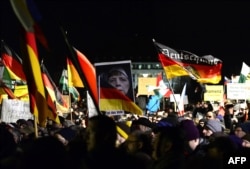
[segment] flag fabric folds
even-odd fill
[[[162,73],[162,72],[158,74],[157,77],[156,85],[158,89],[155,89],[154,91],[156,95],[158,92],[160,97],[165,97],[169,98],[172,93],[172,92],[166,85],[163,80]]]
[[[180,98],[180,100],[178,104],[178,114],[179,116],[183,116],[184,114],[184,101],[186,93],[186,84],[185,84],[182,91]]]
[[[62,72],[61,76],[59,80],[59,87],[61,91],[62,94],[64,95],[68,95],[69,94],[68,83],[68,76],[67,71],[65,68]]]
[[[115,111],[124,111],[129,112],[135,114],[142,115],[143,113],[139,106],[135,104],[132,100],[118,90],[114,88],[107,88],[101,87],[100,90],[100,102],[99,100],[100,110],[103,111],[108,111],[106,112]]]
[[[206,83],[217,84],[220,82],[221,78],[221,74],[222,62],[221,60],[210,55],[205,55],[207,56],[200,57],[192,53],[182,50],[178,50],[178,51],[166,46],[154,41],[154,43],[156,47],[159,52],[158,54],[158,58],[162,65],[166,73],[167,78],[170,79],[180,76],[189,76],[195,80],[200,83]]]
[[[162,71],[160,74],[159,72],[156,78],[156,85],[154,86],[152,85],[148,85],[146,86],[148,91],[149,92],[153,91],[154,93],[154,95],[156,95],[160,98],[165,97],[169,98],[172,93],[172,92],[167,86],[164,82],[162,76]]]
[[[225,76],[224,77],[224,85],[227,85],[228,83],[232,83],[232,80]]]
[[[79,101],[80,94],[77,89],[73,86],[69,86],[68,74],[69,74],[67,70],[65,68],[62,72],[62,74],[59,81],[59,85],[61,90],[61,94],[62,93],[65,95],[71,95],[71,98],[74,99],[70,101],[72,102],[76,102]]]
[[[40,22],[42,17],[36,6],[33,0],[10,0],[10,2],[15,13],[20,22],[25,30],[30,32],[34,32],[37,39],[48,51],[49,49],[47,39],[46,39],[42,30],[39,24],[39,20]]]
[[[0,69],[1,75],[0,74],[1,82],[1,86],[10,99],[21,99],[27,95],[29,95],[28,94],[27,90],[18,90],[17,87],[21,87],[26,86],[27,88],[26,81],[26,77],[23,70],[22,60],[2,39],[1,44],[1,71]],[[18,93],[22,92],[22,94],[21,95]],[[17,89],[18,91],[15,90]]]
[[[92,97],[94,102],[97,103],[98,103],[98,98],[97,87],[96,76],[94,67],[90,61],[89,61],[85,55],[75,48],[73,49],[75,50],[78,62],[81,69],[80,71],[83,73],[86,80],[86,83],[87,85],[84,84],[84,86],[88,87],[89,93],[90,93]],[[79,71],[78,72],[79,74]]]
[[[9,74],[11,79],[15,80],[23,84],[24,83],[26,82],[26,78],[25,74],[23,70],[22,59],[2,40],[1,43],[1,56],[2,62],[5,67],[7,70]]]
[[[47,118],[51,119],[58,123],[60,123],[59,119],[56,112],[56,107],[51,98],[45,89],[42,78],[37,47],[36,42],[34,30],[34,22],[32,17],[25,2],[26,1],[14,0],[10,0],[11,5],[15,14],[22,25],[25,31],[24,33],[25,45],[23,49],[24,50],[23,61],[23,66],[25,67],[24,71],[26,76],[29,94],[30,104],[30,109],[38,121],[37,121],[40,126],[45,127],[47,122]]]
[[[18,19],[22,25],[25,30],[29,32],[34,32],[34,21],[30,13],[25,0],[10,0],[11,6],[12,4],[12,9],[13,9]]]
[[[84,87],[83,83],[75,67],[72,62],[68,57],[67,59],[67,64],[68,80],[68,86],[71,87]]]
[[[47,118],[51,119],[58,123],[60,123],[56,110],[56,106],[53,101],[52,99],[45,89],[45,88],[42,77],[39,61],[37,48],[34,33],[32,32],[26,32],[25,37],[27,50],[27,54],[24,57],[25,74],[26,74],[27,81],[29,93],[30,103],[30,109],[31,111],[38,120],[38,124],[41,126],[46,126]]]
[[[50,75],[47,69],[43,63],[41,65],[42,78],[47,91],[49,94],[53,102],[55,102],[57,109],[58,107],[57,112],[59,108],[61,110],[59,111],[68,112],[69,108],[68,104],[64,99],[61,93],[55,84]]]
[[[84,54],[70,44],[66,34],[62,27],[61,28],[61,29],[64,39],[66,43],[67,49],[68,49],[67,56],[72,62],[80,77],[82,81],[84,86],[89,92],[89,93],[93,100],[95,106],[98,110],[98,94],[97,87],[96,74],[95,69],[93,65]]]
[[[3,86],[7,87],[11,90],[14,90],[15,88],[15,80],[10,77],[10,74],[6,68],[6,66],[5,68],[4,66],[0,68],[0,74],[1,72],[0,76],[1,82],[1,86]]]
[[[248,80],[250,80],[250,67],[244,62],[243,61],[241,71],[238,83],[244,83]]]

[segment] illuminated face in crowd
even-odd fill
[[[123,72],[118,70],[114,70],[116,71],[112,71],[109,75],[108,79],[108,83],[115,88],[120,91],[125,95],[127,94],[130,87],[130,83],[128,77],[125,73],[123,70]]]
[[[202,132],[203,132],[204,136],[207,136],[208,137],[212,135],[213,133],[213,131],[209,129],[209,128],[205,126]]]

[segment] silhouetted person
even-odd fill
[[[116,125],[115,121],[111,118],[107,116],[103,115],[97,115],[99,116],[94,116],[89,119],[87,128],[86,129],[86,137],[87,153],[87,157],[84,162],[85,163],[85,167],[89,169],[100,169],[100,165],[103,168],[114,169],[116,168],[123,169],[133,168],[137,169],[142,167],[137,164],[139,164],[136,160],[136,159],[116,147],[117,134]]]

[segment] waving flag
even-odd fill
[[[130,112],[131,113],[141,115],[143,114],[142,110],[140,109],[138,105],[137,105],[129,98],[116,89],[112,88],[101,88],[100,91],[100,110],[103,111],[109,112],[122,111]]]
[[[162,75],[162,73],[163,72],[159,73],[157,77],[157,81],[156,85],[158,89],[155,89],[155,94],[156,92],[160,94],[160,97],[165,97],[169,98],[172,93],[172,92],[166,85],[163,80]]]
[[[166,73],[167,78],[169,79],[180,76],[189,76],[200,83],[209,83],[216,84],[220,82],[221,78],[221,74],[222,62],[221,60],[210,55],[208,55],[201,57],[189,52],[181,50],[178,51],[166,46],[154,41],[154,43],[157,48],[159,52],[158,57]]]
[[[72,62],[68,57],[67,59],[67,63],[68,79],[68,83],[69,87],[84,87],[83,83],[75,67]]]
[[[68,83],[68,78],[67,71],[65,68],[62,72],[61,76],[59,80],[59,88],[61,89],[61,93],[64,95],[68,95],[69,94]]]
[[[30,110],[34,115],[38,121],[38,124],[43,127],[45,127],[47,122],[47,118],[51,119],[57,123],[60,123],[56,110],[56,106],[45,88],[43,83],[39,60],[38,52],[36,42],[34,27],[36,27],[33,19],[27,5],[27,1],[23,0],[10,0],[11,5],[15,14],[23,27],[25,31],[24,34],[25,45],[23,48],[23,66],[25,67],[24,71],[26,76],[29,94],[30,106]]]
[[[67,57],[71,60],[79,75],[83,83],[83,84],[89,92],[89,93],[93,100],[95,106],[98,110],[98,93],[97,88],[96,73],[93,65],[84,54],[75,48],[70,44],[66,34],[62,27],[61,29],[66,43],[68,53]]]
[[[38,120],[39,125],[44,127],[46,126],[47,118],[51,119],[58,123],[60,123],[59,119],[57,115],[55,105],[45,89],[42,78],[37,49],[33,26],[34,26],[33,20],[30,14],[24,1],[16,0],[10,0],[11,4],[14,11],[17,17],[25,30],[24,37],[26,44],[24,48],[23,63],[24,68],[25,67],[24,71],[26,76],[28,87],[30,103],[30,110]]]
[[[22,84],[26,82],[26,77],[23,70],[22,60],[13,50],[9,48],[7,44],[2,40],[1,43],[1,56],[2,62],[4,66],[7,70],[10,77],[10,79],[17,81],[17,83],[21,83]]]
[[[49,94],[53,102],[55,102],[58,111],[59,108],[61,110],[59,111],[68,112],[69,108],[68,103],[64,99],[61,93],[55,84],[48,71],[44,64],[42,62],[41,66],[42,78],[47,91]]]
[[[183,116],[184,114],[184,101],[186,93],[186,84],[185,84],[182,91],[180,98],[180,100],[178,106],[178,114],[179,116]]]
[[[26,31],[30,31],[35,33],[35,36],[42,45],[48,50],[49,50],[48,43],[40,26],[39,23],[41,21],[42,17],[35,4],[33,1],[34,0],[10,0],[10,2],[14,11],[16,15],[23,27]]]
[[[73,86],[69,86],[68,74],[69,74],[67,70],[65,68],[62,72],[62,74],[59,81],[59,84],[61,91],[64,95],[68,95],[71,94],[73,100],[71,100],[71,102],[75,102],[79,101],[80,94],[77,89]]]
[[[248,80],[250,80],[250,68],[244,61],[242,64],[242,67],[238,83],[244,83]]]
[[[224,77],[224,85],[227,85],[228,83],[232,83],[232,80],[225,76]]]
[[[46,126],[47,118],[51,119],[58,123],[60,123],[56,110],[56,106],[53,101],[52,99],[45,89],[45,87],[43,81],[39,62],[38,55],[34,33],[30,32],[26,32],[26,37],[25,35],[27,46],[27,56],[24,56],[24,63],[28,86],[29,91],[30,105],[31,112],[38,118],[38,124],[42,126]]]
[[[5,68],[4,66],[0,68],[1,73],[0,76],[1,81],[1,85],[5,85],[3,86],[10,88],[8,89],[14,90],[15,88],[15,80],[12,79],[10,75],[10,74],[6,68],[6,66]]]
[[[13,92],[14,86],[12,81],[8,72],[4,66],[1,66],[0,69],[0,86],[2,90],[1,91],[6,94],[12,99],[16,98]]]
[[[158,74],[156,78],[156,85],[154,86],[150,85],[146,86],[148,90],[148,92],[149,92],[153,91],[155,95],[156,95],[160,98],[165,97],[169,98],[172,93],[172,92],[167,86],[164,82],[162,76],[162,72]]]

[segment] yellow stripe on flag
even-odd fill
[[[79,75],[79,74],[69,58],[67,58],[67,63],[68,79],[68,83],[69,87],[84,87],[83,83]]]
[[[100,99],[100,110],[103,111],[113,111],[111,110],[117,111],[121,110],[129,112],[140,115],[143,115],[143,112],[138,105],[137,105],[133,102],[132,101],[128,101],[120,99]]]

